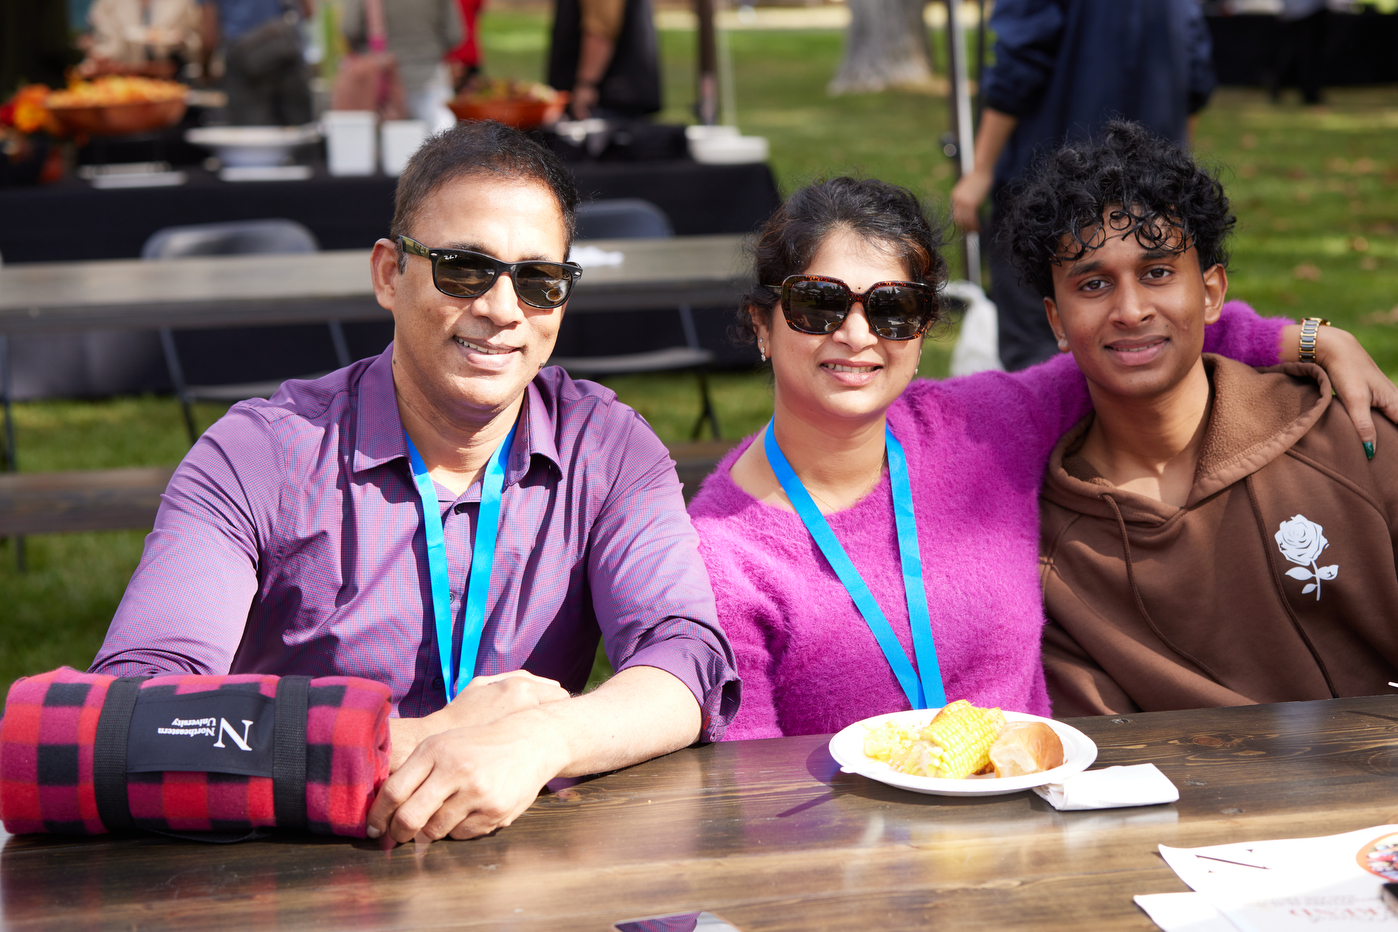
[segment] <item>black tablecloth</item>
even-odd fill
[[[97,190],[77,178],[46,187],[0,189],[0,256],[6,262],[135,258],[148,236],[165,226],[275,217],[295,219],[313,230],[323,249],[367,248],[390,228],[396,179],[387,177],[333,178],[318,170],[316,177],[300,182],[225,183],[200,168],[184,168],[190,181],[179,187]],[[773,175],[766,164],[715,166],[676,160],[571,164],[583,200],[639,196],[665,209],[678,235],[745,233],[755,228],[780,203]],[[172,390],[156,334],[103,332],[72,336],[21,337],[11,340],[12,385],[15,398],[84,397]],[[178,335],[186,379],[192,384],[256,381],[334,369],[334,355],[327,329],[317,324],[232,331],[194,331]],[[616,354],[684,344],[679,315],[634,311],[566,317],[556,348],[560,355]],[[699,342],[728,364],[750,361],[751,353],[726,340],[732,308],[695,308]],[[347,324],[344,329],[352,358],[379,353],[392,337],[391,321]]]
[[[49,186],[0,189],[0,256],[6,262],[136,258],[147,237],[166,226],[276,217],[297,220],[313,230],[323,249],[368,248],[378,237],[387,235],[392,216],[395,177],[336,178],[320,173],[306,181],[225,183],[200,168],[185,168],[189,183],[175,187],[95,190],[85,181],[73,179]],[[687,160],[571,164],[583,200],[634,196],[654,202],[666,212],[679,236],[752,231],[779,203],[774,177],[766,164],[704,165]]]

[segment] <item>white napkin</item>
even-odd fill
[[[624,254],[620,251],[610,251],[589,245],[572,249],[570,256],[570,260],[585,268],[608,266],[619,266],[623,264]]]
[[[1133,899],[1158,927],[1166,932],[1237,932],[1237,927],[1204,896],[1193,892],[1136,895]]]
[[[1034,787],[1035,792],[1059,810],[1097,809],[1152,805],[1173,802],[1179,799],[1179,792],[1172,782],[1151,763],[1137,765],[1112,767],[1080,773],[1059,784],[1050,784]]]

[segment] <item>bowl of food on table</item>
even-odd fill
[[[73,134],[100,135],[122,135],[156,131],[175,124],[185,115],[189,88],[178,82],[124,75],[112,75],[88,81],[75,81],[66,89],[50,93],[44,104],[67,133]]]
[[[556,122],[563,114],[571,95],[541,83],[500,79],[486,79],[467,84],[458,95],[446,104],[460,120],[492,120],[521,129],[529,129]]]

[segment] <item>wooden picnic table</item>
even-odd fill
[[[0,920],[5,930],[35,930],[478,929],[605,930],[618,920],[709,909],[748,932],[886,929],[1153,930],[1131,896],[1187,889],[1157,855],[1157,844],[1188,846],[1337,833],[1398,821],[1393,789],[1398,770],[1398,695],[1069,720],[1099,744],[1098,766],[1154,762],[1181,790],[1175,805],[1059,813],[1029,791],[999,797],[955,798],[911,794],[838,770],[821,736],[735,742],[688,749],[542,797],[513,825],[487,838],[384,851],[376,843],[293,835],[229,846],[207,846],[155,837],[75,839],[52,836],[9,837],[0,850]]]

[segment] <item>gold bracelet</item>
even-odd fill
[[[1324,318],[1312,317],[1304,319],[1301,325],[1301,331],[1299,341],[1299,361],[1304,362],[1314,363],[1318,329],[1322,326],[1329,326],[1330,322]]]

